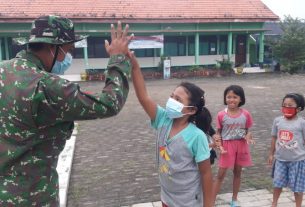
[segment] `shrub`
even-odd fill
[[[224,57],[222,57],[222,60],[216,60],[217,64],[216,63],[216,68],[218,68],[222,70],[228,71],[232,70],[233,66],[233,62],[228,59]]]

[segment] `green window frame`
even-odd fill
[[[217,53],[217,36],[215,35],[200,35],[199,38],[199,55],[216,55]]]
[[[220,35],[219,38],[219,45],[220,43],[219,48],[219,54],[227,54],[227,47],[228,39],[228,35]]]
[[[193,36],[188,36],[188,55],[191,56],[195,56],[195,37]]]
[[[186,54],[186,37],[184,36],[165,36],[164,39],[164,54],[167,56],[185,56]]]
[[[104,44],[106,37],[89,37],[87,38],[88,54],[88,58],[108,58],[108,55],[105,48]]]
[[[132,50],[134,51],[136,56],[139,57],[154,57],[154,48],[149,48],[145,49],[136,49]],[[158,47],[156,50],[156,56],[160,56],[160,50]]]

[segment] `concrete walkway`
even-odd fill
[[[241,207],[270,207],[272,203],[272,193],[265,189],[261,189],[263,190],[252,190],[241,192],[239,194],[239,199],[240,201]],[[288,190],[284,190],[279,200],[278,207],[293,207],[295,206],[293,193],[289,192]],[[219,207],[226,207],[230,206],[229,203],[230,203],[232,194],[230,193],[225,193],[227,194],[222,194],[217,197],[216,205],[214,206]],[[162,207],[161,202],[154,202],[152,203],[145,203],[135,204],[130,207]]]
[[[67,195],[68,189],[74,150],[77,131],[77,126],[70,140],[68,140],[64,149],[60,156],[57,168],[59,175],[60,197],[60,207],[66,207]],[[240,201],[242,207],[270,207],[272,202],[272,192],[265,189],[260,190],[251,190],[240,192],[238,197]],[[294,197],[292,192],[286,189],[284,189],[279,200],[278,207],[291,207],[295,206],[294,203]],[[231,200],[232,194],[230,193],[224,193],[226,194],[221,194],[217,196],[216,207],[224,207],[228,206]],[[159,200],[158,202],[144,203],[134,204],[127,207],[162,207],[161,203]],[[305,207],[305,201],[303,205]]]
[[[77,132],[77,124],[71,138],[68,140],[64,149],[60,156],[58,164],[57,169],[59,175],[60,203],[60,207],[66,207],[68,187],[69,187],[69,181],[71,170],[74,151]],[[251,190],[240,192],[238,198],[242,207],[270,207],[272,202],[272,192],[265,189],[257,190]],[[284,188],[279,200],[278,207],[294,207],[294,196],[292,192]],[[228,207],[231,200],[232,193],[225,193],[217,196],[216,207]],[[144,203],[134,204],[130,206],[123,206],[126,207],[162,207],[161,202],[157,200],[157,202]],[[305,201],[303,205],[305,207]]]

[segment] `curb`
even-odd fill
[[[56,170],[57,170],[58,174],[59,182],[59,193],[60,207],[66,207],[67,201],[67,197],[69,185],[70,176],[72,167],[73,156],[74,154],[75,145],[77,130],[77,123],[75,123],[75,125],[71,138],[67,140],[64,148],[62,152],[60,153]]]

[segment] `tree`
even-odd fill
[[[283,66],[283,70],[288,72],[292,74],[295,73],[304,68],[305,64],[305,24],[304,19],[302,20],[297,18],[295,19],[290,16],[286,16],[284,20],[280,22],[281,27],[283,31],[282,35],[273,45],[273,49],[275,58],[279,60],[280,64]]]

